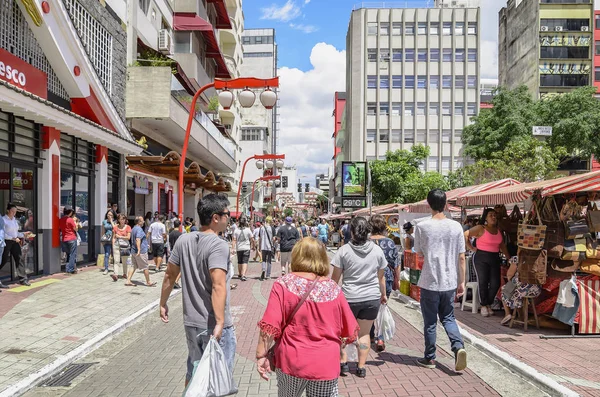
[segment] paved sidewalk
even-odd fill
[[[96,267],[84,268],[78,275],[69,275],[59,274],[32,280],[32,287],[12,285],[10,290],[3,290],[0,296],[0,393],[5,389],[75,349],[90,339],[158,299],[164,273],[153,274],[150,270],[152,280],[158,282],[157,287],[147,287],[142,284],[143,274],[135,273],[133,281],[140,284],[136,287],[125,287],[123,279],[115,282],[108,276],[102,275]]]

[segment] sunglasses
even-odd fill
[[[214,213],[217,215],[221,216],[225,216],[230,217],[230,211],[226,211],[228,212],[220,212]]]

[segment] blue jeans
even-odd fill
[[[459,349],[464,348],[464,343],[459,331],[454,314],[454,303],[455,291],[434,291],[421,289],[421,295],[420,304],[424,322],[425,353],[424,354],[425,359],[432,360],[436,359],[436,329],[438,316],[450,340],[452,350],[455,354]]]
[[[323,236],[321,235],[317,238],[326,245],[327,245],[328,240],[327,236]]]
[[[191,380],[194,368],[194,362],[201,359],[206,346],[212,334],[212,330],[204,330],[196,327],[184,326],[185,330],[188,350],[186,381]],[[232,375],[235,361],[235,355],[237,343],[234,326],[223,329],[222,336],[219,342],[219,344],[223,351],[230,372]]]
[[[71,241],[67,241],[62,243],[62,247],[63,251],[67,254],[66,272],[72,272],[75,270],[75,266],[77,253],[77,240],[73,240]]]
[[[112,253],[112,245],[110,242],[108,243],[103,244],[104,250],[104,267],[105,271],[108,271],[109,267],[109,262],[110,256]]]

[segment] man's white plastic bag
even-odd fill
[[[390,310],[386,304],[380,306],[377,317],[375,321],[375,336],[385,341],[389,341],[393,338],[395,330],[395,322],[392,315]]]
[[[184,392],[183,397],[218,397],[236,394],[238,390],[233,379],[233,377],[228,368],[223,351],[215,338],[211,337],[203,354],[201,360],[194,363],[194,369],[192,378]]]
[[[348,344],[345,348],[347,356],[347,361],[350,362],[357,362],[358,360],[358,351],[357,342],[355,342]]]

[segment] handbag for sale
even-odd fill
[[[506,229],[505,231],[507,235],[509,242],[513,243],[517,243],[517,238],[519,222],[524,219],[519,208],[516,204],[508,218],[509,222],[506,226],[505,224]]]
[[[596,241],[590,238],[587,239],[586,250],[586,258],[589,259],[600,259],[600,250],[599,243]]]
[[[564,241],[564,251],[571,252],[576,252],[585,253],[587,249],[586,240],[585,238],[578,238],[574,239],[568,239]]]
[[[559,272],[570,273],[574,272],[578,270],[580,266],[580,261],[576,262],[569,260],[554,259],[551,265],[552,269]]]
[[[579,262],[583,261],[586,257],[586,256],[585,252],[571,251],[567,251],[565,250],[562,255],[560,259],[567,261]]]
[[[588,225],[591,233],[592,232],[600,232],[600,211],[595,203],[592,205],[591,203],[588,207],[587,216],[586,214]]]
[[[565,228],[565,239],[572,239],[582,237],[590,232],[590,230],[586,219],[580,219],[578,220],[567,220],[564,222]]]
[[[542,285],[545,284],[547,275],[547,252],[544,250],[519,249],[518,256],[518,264],[519,280],[523,283]]]
[[[551,197],[547,199],[546,204],[542,213],[543,218],[542,222],[547,226],[544,248],[548,251],[548,258],[561,258],[564,249],[565,233],[563,224],[559,219],[560,216],[554,199],[555,198]]]
[[[316,285],[319,279],[318,275],[311,284],[299,302],[296,306],[293,312],[289,315],[281,329],[280,338],[283,337],[284,332],[290,323],[297,312],[306,300]],[[276,354],[275,354],[278,343],[278,341],[267,351],[267,359],[269,360],[270,366],[271,371],[275,371],[276,367]]]
[[[600,260],[598,259],[587,259],[580,263],[580,269],[581,271],[586,273],[591,274],[598,276],[600,276]]]
[[[541,250],[544,248],[547,226],[542,224],[537,208],[536,209],[535,214],[531,215],[532,210],[529,217],[533,216],[537,219],[538,225],[531,224],[527,224],[525,220],[521,221],[518,226],[517,241],[517,247],[529,250]]]

